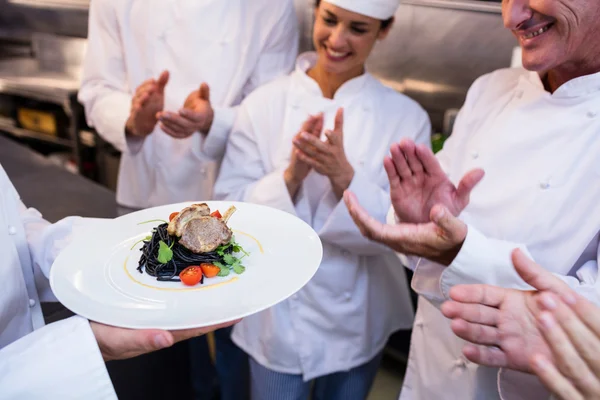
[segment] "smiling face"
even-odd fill
[[[390,25],[382,30],[382,21],[338,7],[323,0],[315,10],[315,23],[313,37],[313,42],[318,55],[320,66],[329,73],[344,75],[349,74],[360,75],[364,69],[364,65],[376,41],[385,37],[389,31]]]
[[[522,48],[522,63],[526,69],[539,72],[564,69],[587,69],[599,63],[600,43],[598,39],[600,32],[600,2],[596,0],[503,0],[502,6],[504,24],[506,28],[510,29],[517,38]]]

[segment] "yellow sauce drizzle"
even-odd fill
[[[213,285],[203,286],[196,288],[165,288],[153,286],[143,283],[138,280],[129,272],[127,268],[128,256],[125,260],[124,264],[124,268],[125,272],[129,279],[138,284],[144,287],[156,290],[167,291],[183,291],[183,292],[204,290],[219,287],[236,281],[240,278],[234,277],[227,281],[214,284]],[[258,246],[260,253],[264,255],[264,250],[261,243],[253,236],[247,233],[233,229],[233,233],[243,235],[255,241]]]
[[[124,268],[125,272],[129,279],[138,284],[144,287],[151,289],[165,291],[183,292],[196,291],[210,289],[226,285],[227,284],[232,283],[238,280],[238,277],[233,277],[229,280],[224,282],[217,283],[212,285],[198,287],[196,288],[165,288],[157,287],[146,284],[139,281],[129,272],[127,268],[127,264],[129,257],[126,257],[124,264]]]
[[[255,241],[259,248],[260,253],[264,255],[264,251],[261,243],[253,236],[247,233],[237,230],[233,230],[234,233],[246,236]]]

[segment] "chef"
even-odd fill
[[[85,107],[87,119],[102,137],[122,152],[117,192],[117,203],[132,208],[144,208],[184,201],[211,199],[218,160],[223,153],[239,102],[255,88],[292,70],[298,47],[297,17],[291,0],[275,1],[209,0],[139,1],[95,0],[90,6],[88,44],[79,99]]]
[[[208,200],[212,198],[213,186],[238,104],[256,87],[292,70],[297,51],[299,38],[297,18],[292,0],[170,0],[94,0],[90,6],[88,44],[79,99],[85,107],[87,119],[103,138],[122,152],[117,189],[117,203],[132,208],[143,208],[186,201]],[[242,385],[230,384],[232,377],[248,375],[231,369],[246,358],[229,340],[229,330],[216,333],[217,348],[217,370],[222,379],[221,395],[236,400],[244,395],[225,392],[242,390]],[[195,354],[191,359],[197,398],[211,397],[205,392],[211,385],[208,346],[204,337],[190,343]],[[227,360],[220,363],[223,355]]]
[[[508,399],[531,398],[539,383],[534,376],[506,369],[506,364],[477,358],[477,354],[462,353],[463,341],[457,338],[439,308],[454,285],[480,283],[516,289],[532,289],[516,274],[509,255],[516,247],[558,276],[580,294],[598,304],[600,293],[597,284],[600,219],[600,187],[597,183],[600,177],[600,46],[588,39],[600,33],[600,4],[589,0],[504,0],[503,5],[504,24],[517,38],[522,48],[523,69],[502,69],[479,78],[470,89],[451,136],[436,159],[430,151],[406,141],[392,147],[392,159],[388,159],[395,224],[384,225],[369,217],[352,193],[346,193],[347,205],[366,236],[387,244],[400,253],[412,255],[408,262],[415,271],[412,286],[420,295],[411,344],[410,358],[400,399]],[[500,337],[490,338],[486,345],[500,347]],[[471,359],[489,366],[473,364]]]
[[[393,251],[364,239],[354,224],[342,200],[342,194],[347,187],[358,193],[371,212],[383,222],[390,203],[388,182],[381,162],[391,143],[407,137],[425,145],[430,143],[430,122],[424,110],[413,100],[383,85],[365,70],[365,63],[376,41],[385,39],[392,26],[399,0],[326,0],[316,2],[313,42],[316,51],[300,55],[292,74],[259,88],[243,102],[237,116],[215,190],[216,198],[263,204],[289,212],[312,226],[323,242],[323,260],[316,274],[306,286],[288,300],[245,320],[233,333],[233,341],[250,355],[252,399],[308,399],[314,382],[313,399],[365,400],[373,381],[385,345],[392,332],[412,326],[413,311],[404,271]]]
[[[35,210],[24,206],[4,170],[0,164],[0,252],[2,259],[0,266],[0,399],[92,399],[104,400],[117,398],[104,363],[109,360],[129,358],[168,347],[178,341],[191,338],[230,324],[224,324],[215,327],[172,332],[157,330],[131,330],[107,326],[76,316],[45,326],[40,301],[57,301],[50,290],[48,278],[50,268],[56,256],[75,234],[104,221],[74,217],[66,218],[55,224],[50,224]]]

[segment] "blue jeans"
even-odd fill
[[[304,382],[302,375],[286,374],[273,371],[257,363],[254,359],[250,358],[251,400],[308,400],[312,390],[312,400],[362,400],[366,399],[374,380],[382,358],[382,352],[371,360],[364,364],[347,371],[334,373],[317,378],[313,381]]]
[[[206,336],[198,337],[190,340],[190,359],[191,379],[194,392],[194,400],[210,400],[218,398],[222,400],[244,400],[249,398],[249,367],[247,354],[234,344],[230,338],[232,327],[215,330],[216,360],[216,365],[212,365]],[[220,397],[216,396],[220,391]]]

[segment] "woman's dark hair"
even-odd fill
[[[393,22],[394,18],[393,17],[386,20],[382,20],[381,23],[381,29],[384,30],[388,28],[391,24]],[[316,0],[315,5],[318,8],[321,2],[321,0]]]

